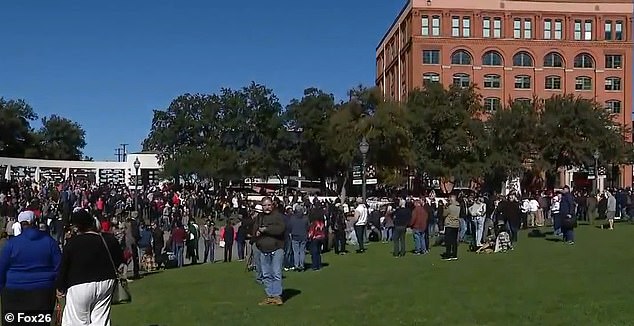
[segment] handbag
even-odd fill
[[[115,282],[112,298],[112,305],[127,303],[132,302],[132,297],[129,289],[127,280],[119,274],[117,269],[112,258],[110,251],[106,242],[101,233],[100,236],[105,247],[112,265],[116,277]]]
[[[57,299],[56,302],[54,310],[53,318],[54,318],[51,325],[54,326],[62,326],[62,318],[63,310],[60,301],[60,299]]]
[[[219,243],[219,247],[224,248],[225,246],[225,242],[224,240],[220,240]]]

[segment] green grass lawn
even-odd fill
[[[523,230],[515,250],[506,254],[476,254],[466,252],[467,246],[461,244],[459,261],[446,262],[439,259],[442,248],[434,247],[430,255],[422,256],[409,255],[398,260],[390,256],[391,244],[371,244],[367,253],[342,256],[326,254],[323,261],[329,265],[319,272],[285,273],[284,286],[296,294],[281,307],[260,307],[256,304],[264,297],[263,289],[255,283],[252,274],[245,271],[243,263],[201,265],[162,272],[132,283],[133,303],[113,307],[113,326],[155,325],[166,326],[191,325],[409,325],[634,325],[634,293],[632,248],[634,237],[634,226],[618,224],[616,230],[611,231],[583,226],[577,229],[577,243],[573,246],[547,240],[553,236],[530,238]]]

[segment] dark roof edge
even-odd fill
[[[408,8],[412,0],[407,0],[405,4],[386,32],[375,49],[377,51],[378,51],[385,39],[389,36],[392,29],[397,23]]]

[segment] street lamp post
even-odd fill
[[[593,151],[594,165],[594,175],[593,192],[595,194],[597,194],[599,190],[599,182],[598,177],[599,179],[599,174],[598,169],[599,169],[598,165],[598,161],[600,154],[598,150]]]
[[[134,162],[133,165],[135,169],[135,207],[134,211],[136,211],[138,215],[138,196],[139,196],[138,191],[138,181],[139,171],[141,164],[138,158],[139,157],[137,157]]]
[[[369,150],[369,145],[365,137],[363,137],[359,145],[359,149],[362,155],[362,196],[364,204],[365,204],[367,200],[366,173],[366,164],[367,154]]]

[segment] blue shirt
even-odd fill
[[[30,227],[22,229],[21,234],[8,240],[0,253],[0,290],[5,288],[23,290],[30,290],[54,288],[54,283],[61,261],[61,252],[56,241],[50,235],[35,228]]]

